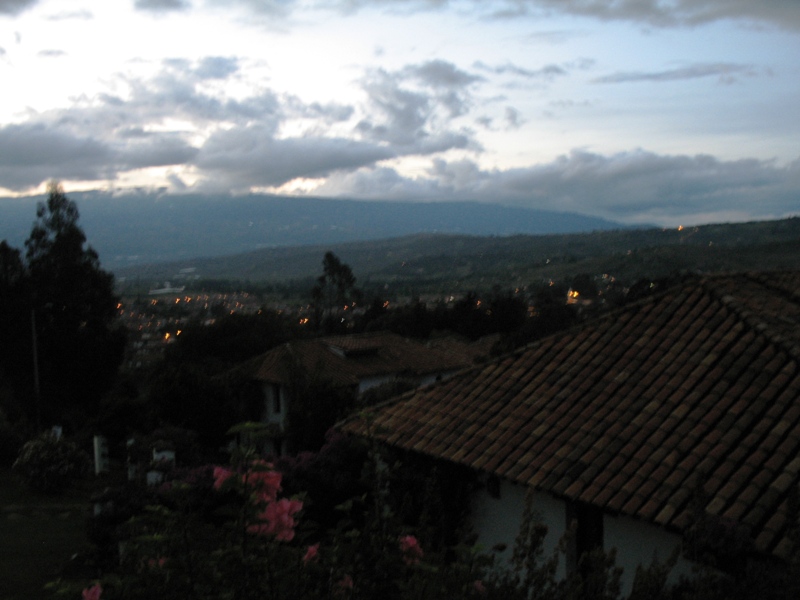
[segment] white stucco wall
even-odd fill
[[[264,399],[264,422],[283,426],[287,412],[289,399],[286,387],[270,383],[263,385]],[[280,401],[280,410],[276,411],[275,401],[276,395],[279,395]]]
[[[388,375],[384,375],[372,377],[368,377],[360,380],[358,385],[357,394],[360,394],[369,389],[390,381],[394,378],[394,375],[390,374]]]
[[[681,543],[681,536],[645,522],[622,516],[603,515],[603,540],[604,550],[616,549],[616,565],[623,568],[622,583],[623,598],[630,594],[637,566],[651,564],[654,558],[663,563],[669,559],[672,553]],[[499,497],[493,497],[485,488],[476,492],[471,503],[471,516],[473,528],[484,551],[488,551],[497,544],[502,543],[508,546],[502,557],[509,560],[520,528],[525,505],[526,487],[500,480]],[[550,557],[568,528],[566,502],[542,492],[532,492],[533,506],[539,519],[548,529],[544,545],[544,556]],[[692,563],[679,556],[678,562],[671,572],[670,580],[676,582],[682,575],[691,576]],[[566,557],[560,554],[557,577],[566,576]]]
[[[515,542],[521,526],[527,488],[500,479],[499,490],[499,497],[493,497],[485,488],[476,493],[471,502],[471,516],[473,528],[478,537],[478,542],[486,552],[494,546],[501,543],[506,545],[507,549],[500,556],[510,561]],[[566,531],[566,503],[551,496],[536,491],[532,492],[533,505],[537,518],[548,529],[543,548],[545,557],[551,556]],[[566,574],[564,558],[559,557],[558,576],[562,578]]]
[[[622,583],[622,590],[624,597],[630,593],[637,567],[651,565],[654,559],[663,564],[669,559],[675,549],[681,546],[681,536],[655,526],[629,517],[605,515],[603,524],[604,530],[604,550],[616,548],[616,564],[624,569]],[[677,563],[670,574],[670,581],[677,582],[681,575],[691,576],[692,563],[680,556]]]

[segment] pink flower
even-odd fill
[[[416,537],[412,535],[401,536],[399,540],[399,545],[405,564],[410,566],[418,563],[423,556],[423,552]]]
[[[294,515],[302,509],[303,504],[300,500],[282,498],[284,499],[269,503],[264,510],[258,517],[261,523],[253,524],[248,527],[249,532],[260,535],[274,535],[278,541],[291,541],[295,536],[294,528],[295,526]]]
[[[306,552],[303,558],[303,563],[307,564],[311,562],[316,562],[318,559],[319,543],[317,543],[308,547]]]
[[[247,478],[248,484],[254,489],[258,501],[266,503],[275,501],[278,493],[281,489],[282,473],[271,470],[262,470],[252,471],[248,472]]]
[[[348,573],[342,577],[342,579],[335,583],[333,591],[335,597],[343,597],[347,595],[353,590],[354,584],[352,577]]]
[[[102,589],[101,585],[98,583],[91,587],[87,588],[82,591],[82,596],[83,600],[100,600]]]
[[[486,593],[486,589],[482,581],[483,580],[475,580],[473,583],[473,588],[476,593],[480,595],[485,595]]]
[[[215,481],[214,482],[213,487],[215,490],[219,490],[225,482],[226,480],[235,475],[235,474],[232,470],[225,467],[218,467],[214,467],[213,476]]]

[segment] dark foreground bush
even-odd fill
[[[89,457],[79,449],[77,445],[50,432],[46,432],[27,442],[23,445],[18,458],[13,465],[13,469],[22,476],[26,483],[32,490],[50,494],[59,492],[69,487],[88,474],[89,466]]]

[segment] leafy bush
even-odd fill
[[[58,493],[89,473],[89,457],[74,444],[50,432],[46,432],[27,442],[23,445],[18,458],[13,465],[14,470],[22,475],[29,487],[34,490],[45,493]]]

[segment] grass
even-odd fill
[[[52,599],[52,595],[43,588],[45,584],[56,579],[71,557],[87,545],[86,524],[90,506],[88,489],[74,490],[58,496],[46,496],[30,492],[10,469],[0,469],[0,597],[4,600],[39,600]]]

